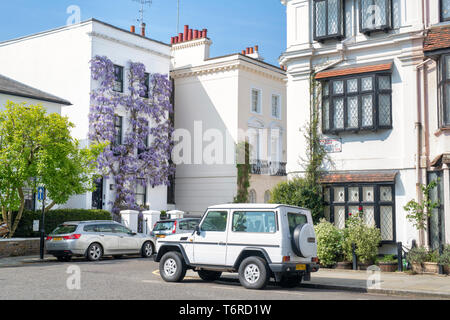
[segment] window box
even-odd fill
[[[367,130],[388,129],[392,128],[392,100],[391,75],[384,73],[375,74],[354,75],[330,79],[322,82],[322,129],[323,133],[337,134],[341,132],[357,132],[363,130]]]
[[[371,32],[379,31],[383,31],[387,32],[388,30],[392,29],[392,0],[359,0],[359,24],[360,32],[366,34],[370,35]]]
[[[314,0],[313,16],[314,32],[314,40],[321,42],[330,39],[340,39],[344,38],[344,5],[343,0]]]

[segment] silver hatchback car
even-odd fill
[[[139,254],[143,257],[148,258],[153,255],[155,247],[155,240],[144,234],[137,234],[121,224],[111,221],[84,221],[82,222],[67,222],[60,225],[46,238],[46,249],[47,253],[53,255],[60,261],[69,261],[74,256],[84,256],[91,261],[99,261],[104,255],[109,255],[115,258],[130,254]]]

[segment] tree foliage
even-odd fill
[[[0,203],[2,211],[2,218],[8,229],[8,237],[12,237],[22,216],[25,204],[24,188],[30,189],[35,192],[38,185],[45,187],[51,202],[45,210],[48,210],[57,204],[64,204],[73,195],[93,190],[92,175],[96,167],[95,160],[105,146],[99,143],[87,149],[80,149],[78,142],[71,137],[70,130],[73,126],[67,119],[56,113],[48,114],[42,106],[36,106],[7,102],[5,110],[0,113]],[[13,218],[13,212],[17,211],[17,215]]]
[[[237,180],[238,178],[237,184],[238,186],[237,191],[237,195],[234,200],[235,203],[248,203],[248,189],[250,186],[250,161],[250,146],[248,142],[241,142],[237,147]]]

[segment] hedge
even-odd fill
[[[74,221],[104,220],[112,220],[112,216],[108,211],[100,210],[67,209],[60,209],[56,210],[52,210],[46,213],[45,218],[45,230],[47,235],[56,228],[60,224],[65,222]],[[42,213],[39,211],[34,212],[30,211],[25,211],[22,216],[17,229],[13,236],[16,238],[20,238],[39,237],[40,233],[38,232],[33,232],[33,220],[41,220]]]

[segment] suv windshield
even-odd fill
[[[51,234],[56,235],[69,234],[73,233],[77,229],[77,225],[61,224],[63,225],[59,225]]]
[[[174,225],[174,221],[170,221],[168,222],[158,222],[155,227],[154,230],[155,231],[165,231],[172,230]]]
[[[298,225],[306,224],[307,223],[307,219],[306,215],[299,213],[288,213],[288,221],[290,233],[292,236],[295,229]]]

